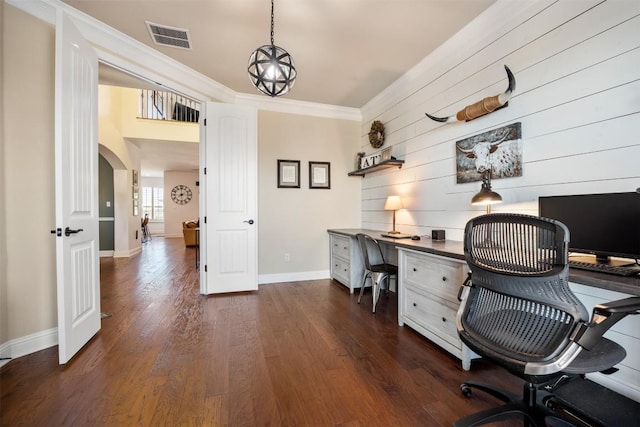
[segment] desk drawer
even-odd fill
[[[332,277],[347,286],[350,286],[350,265],[348,261],[336,256],[332,256],[331,261],[331,269]]]
[[[404,309],[404,315],[422,326],[450,344],[459,349],[461,348],[461,343],[458,336],[455,320],[456,320],[457,308],[456,304],[447,300],[442,299],[434,295],[425,295],[408,287],[405,288]]]
[[[340,236],[331,234],[331,252],[332,256],[338,256],[343,258],[348,261],[350,257],[350,238],[345,236]]]
[[[406,267],[404,271],[404,283],[456,303],[459,286],[464,282],[464,263],[443,259],[433,256],[408,253],[406,257]]]

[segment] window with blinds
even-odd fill
[[[143,216],[148,215],[149,219],[155,221],[164,221],[164,189],[161,187],[142,187],[142,212]]]

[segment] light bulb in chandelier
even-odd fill
[[[274,80],[278,74],[277,71],[277,65],[273,63],[271,63],[267,66],[265,74],[267,80]]]
[[[291,57],[284,49],[274,45],[264,45],[255,50],[250,56],[248,69],[249,77],[253,85],[265,94],[273,97],[283,95],[289,92],[293,86],[297,74],[295,66]]]

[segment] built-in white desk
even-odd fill
[[[349,288],[351,293],[361,286],[364,270],[362,256],[355,237],[357,233],[365,233],[377,239],[386,250],[386,256],[398,264],[399,270],[397,287],[398,299],[398,321],[401,326],[407,325],[460,359],[465,370],[470,369],[471,360],[478,357],[459,340],[455,323],[455,317],[459,304],[457,297],[459,287],[466,277],[468,269],[464,258],[463,243],[458,241],[434,241],[424,237],[420,240],[383,238],[381,231],[365,229],[329,229],[330,245],[331,277]],[[606,336],[622,345],[627,350],[627,358],[617,366],[618,372],[611,375],[596,374],[588,375],[591,379],[635,400],[640,402],[640,316],[628,316],[607,332]],[[630,295],[640,296],[640,277],[625,277],[595,272],[571,269],[569,277],[571,288],[589,310],[596,304],[623,298]]]

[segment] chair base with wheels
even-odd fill
[[[575,425],[566,421],[553,410],[545,405],[546,399],[552,395],[543,390],[539,390],[533,383],[524,383],[523,392],[521,396],[507,391],[498,389],[486,383],[472,381],[468,381],[460,385],[462,393],[467,397],[471,397],[473,388],[487,393],[499,399],[506,404],[472,414],[453,422],[453,427],[465,427],[476,426],[515,418],[519,416],[525,421],[525,425],[530,425],[538,427],[544,427],[548,425],[560,427],[575,427]]]

